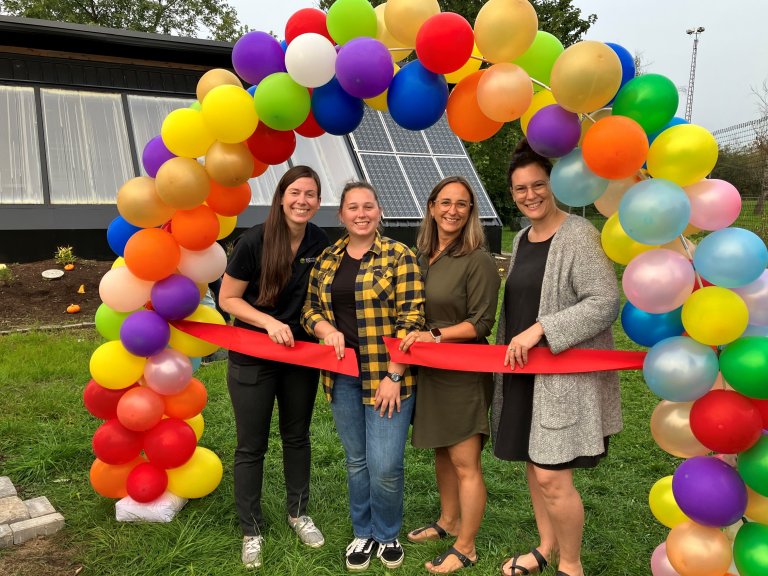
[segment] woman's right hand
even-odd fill
[[[337,330],[326,335],[323,339],[324,344],[334,347],[337,357],[340,361],[344,356],[345,352],[345,342],[343,333]]]
[[[294,338],[291,330],[289,326],[273,318],[273,319],[264,323],[264,329],[266,330],[269,337],[273,342],[289,347],[294,347]]]

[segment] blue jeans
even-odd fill
[[[398,536],[402,525],[404,485],[404,454],[414,401],[413,395],[402,401],[400,412],[395,411],[391,419],[374,411],[373,406],[362,404],[362,384],[359,378],[336,374],[332,392],[331,406],[335,424],[345,451],[351,519],[355,538],[374,538],[377,542],[385,544],[394,541]]]

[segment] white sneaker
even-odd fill
[[[315,525],[313,521],[309,516],[304,515],[297,518],[288,517],[288,523],[296,533],[303,544],[313,548],[318,548],[324,545],[325,540],[323,535]]]
[[[242,555],[242,562],[246,568],[259,568],[262,564],[262,549],[264,542],[264,538],[260,535],[256,536],[243,536]]]

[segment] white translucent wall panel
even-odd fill
[[[322,192],[321,205],[338,207],[341,191],[345,183],[351,180],[358,180],[360,176],[351,156],[350,150],[344,137],[325,134],[317,138],[310,139],[298,136],[296,149],[292,157],[293,165],[305,164],[313,168],[321,178]]]
[[[20,87],[0,86],[0,204],[40,204],[44,203],[38,136],[38,131],[34,92],[32,88]]]

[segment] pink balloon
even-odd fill
[[[741,210],[741,197],[737,189],[727,181],[716,179],[705,179],[684,188],[690,200],[691,206],[690,224],[704,230],[717,230],[731,225],[737,218]]]
[[[666,547],[666,542],[662,542],[659,546],[657,546],[652,555],[650,563],[653,576],[680,576],[678,572],[673,568],[667,556]]]
[[[188,277],[197,283],[209,283],[215,281],[223,275],[227,264],[227,257],[225,252],[221,245],[215,242],[211,246],[199,251],[194,251],[181,248],[181,258],[178,267],[179,272]]]
[[[622,281],[623,288],[628,300],[636,307],[648,313],[659,314],[669,312],[681,306],[692,293],[695,277],[691,262],[679,253],[663,249],[655,249],[640,254],[632,259],[625,270]]]
[[[175,350],[168,348],[148,358],[144,370],[144,378],[147,386],[159,394],[166,395],[172,395],[180,392],[189,384],[193,371],[191,362],[187,356]]]
[[[738,288],[734,288],[733,291],[740,295],[747,305],[749,313],[749,324],[753,325],[762,326],[768,325],[768,270],[764,270],[758,279],[744,286]]]
[[[111,309],[118,312],[132,312],[142,307],[150,298],[153,282],[140,279],[131,273],[127,266],[122,266],[109,270],[102,278],[99,285],[99,295],[102,301]]]

